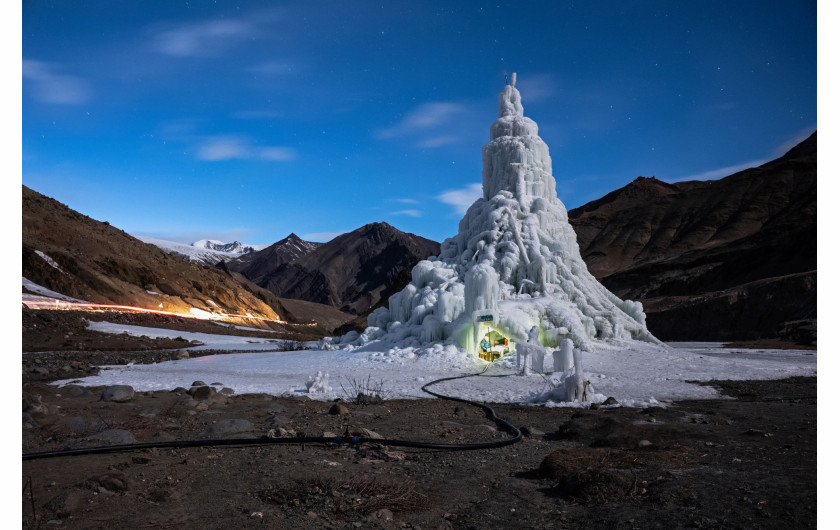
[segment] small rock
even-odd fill
[[[31,418],[44,418],[49,412],[48,407],[42,401],[42,396],[39,394],[34,396],[33,400],[24,403],[23,409],[23,413],[30,415]]]
[[[617,405],[620,403],[613,397],[609,397],[601,404],[604,405]]]
[[[451,513],[446,513],[444,516],[444,518],[450,521],[456,521],[458,517],[457,514]]]
[[[88,479],[89,484],[103,488],[108,491],[117,492],[127,491],[129,488],[129,482],[126,476],[123,473],[111,471],[100,475],[97,475]]]
[[[318,514],[312,511],[307,512],[307,514],[308,518],[316,519],[318,518]]]
[[[199,400],[205,400],[210,399],[216,394],[216,390],[213,386],[195,386],[191,388],[188,392],[194,399]]]
[[[170,355],[170,359],[173,360],[188,360],[190,357],[189,353],[185,350],[178,350],[176,351],[171,353]]]
[[[204,431],[203,434],[207,436],[237,434],[250,431],[252,430],[252,424],[248,420],[242,419],[223,419],[207,426]]]
[[[594,402],[590,404],[590,409],[595,410],[599,410],[601,409],[601,405],[598,403],[594,403]]]
[[[519,428],[519,429],[523,436],[528,437],[535,437],[544,436],[545,434],[544,432],[534,427],[530,426],[523,426]]]
[[[195,410],[198,411],[205,411],[209,409],[209,404],[205,401],[202,402],[196,405]]]
[[[129,385],[113,385],[105,388],[102,393],[100,399],[101,401],[122,403],[132,400],[134,396],[134,389]]]
[[[181,394],[188,393],[188,391],[186,388],[182,387],[176,387],[170,392],[175,393],[179,393]]]
[[[197,387],[206,386],[206,383],[200,380],[196,380],[198,381],[194,381],[191,386],[193,387]]]
[[[219,392],[221,394],[226,396],[230,396],[235,394],[235,390],[231,388],[227,387],[223,387]]]
[[[55,496],[42,506],[50,512],[54,513],[60,518],[65,518],[70,516],[76,509],[81,499],[81,494],[75,491],[65,491]]]
[[[375,519],[385,521],[393,521],[394,515],[392,511],[388,509],[383,508],[375,512],[373,515]]]
[[[219,382],[215,382],[210,384],[212,385],[210,386],[224,386],[223,383]]]
[[[638,447],[641,448],[648,447],[654,445],[648,440],[644,439],[639,442],[638,443]]]
[[[375,432],[365,428],[355,428],[350,431],[351,436],[357,436],[366,438],[377,439],[385,439],[381,435]]]
[[[329,415],[340,415],[351,414],[348,408],[342,404],[337,403],[333,404],[329,410]]]

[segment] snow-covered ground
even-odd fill
[[[274,350],[278,349],[278,339],[272,339],[190,332],[167,329],[162,329],[104,322],[90,322],[87,328],[95,331],[119,334],[124,333],[134,336],[146,336],[150,338],[168,338],[172,339],[180,337],[188,341],[200,341],[203,345],[187,348],[193,350],[224,350],[235,351]]]
[[[139,390],[167,390],[180,386],[187,387],[195,380],[221,383],[239,393],[265,393],[275,395],[307,395],[314,399],[325,400],[350,396],[341,388],[351,389],[351,380],[381,381],[390,398],[415,398],[430,397],[420,389],[427,382],[444,377],[479,372],[486,367],[485,363],[452,346],[436,345],[426,350],[369,346],[354,350],[278,352],[272,340],[194,333],[103,323],[91,323],[91,329],[156,337],[176,337],[207,342],[196,349],[267,350],[259,353],[224,354],[145,365],[114,366],[101,370],[99,375],[80,380],[83,385],[128,384]],[[674,343],[673,348],[637,343],[630,346],[604,346],[583,355],[584,373],[592,385],[590,399],[598,402],[611,395],[624,405],[649,406],[680,399],[709,399],[721,396],[712,388],[685,382],[690,380],[735,379],[779,379],[791,376],[816,376],[817,358],[815,351],[725,349],[714,343]],[[433,390],[449,395],[491,402],[526,403],[533,401],[550,388],[546,376],[538,374],[526,376],[515,374],[515,360],[507,359],[493,364],[483,375],[437,384]],[[307,382],[322,372],[321,383],[331,387],[331,391],[307,394]],[[55,383],[61,385],[71,382],[66,380]]]

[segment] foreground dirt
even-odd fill
[[[781,381],[716,382],[728,399],[677,402],[664,409],[607,408],[579,410],[503,405],[494,406],[497,413],[529,433],[520,443],[493,450],[457,451],[427,450],[378,445],[271,445],[147,449],[121,453],[45,458],[23,461],[22,527],[27,528],[244,528],[260,526],[278,528],[816,528],[817,458],[816,378],[793,378]],[[22,452],[27,453],[126,443],[216,439],[315,436],[346,431],[395,439],[459,443],[506,439],[477,407],[441,400],[400,400],[364,405],[346,402],[347,414],[329,414],[332,403],[258,395],[223,395],[224,381],[206,381],[206,389],[188,391],[193,381],[172,392],[137,392],[127,402],[103,401],[103,387],[51,386],[51,381],[93,374],[100,363],[155,362],[169,358],[171,350],[42,352],[24,354]]]

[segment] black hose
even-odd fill
[[[433,392],[427,388],[441,382],[482,375],[487,370],[487,366],[482,372],[438,379],[425,384],[421,390],[437,398],[460,402],[479,407],[486,412],[486,416],[514,437],[508,439],[490,442],[457,444],[384,439],[345,435],[332,437],[259,438],[211,439],[141,443],[28,453],[22,455],[22,461],[47,458],[133,451],[145,449],[234,446],[268,445],[279,444],[310,444],[345,443],[350,444],[375,443],[380,445],[443,450],[469,450],[499,448],[519,442],[522,437],[521,432],[511,424],[496,415],[494,410],[487,405],[466,399],[448,396]]]

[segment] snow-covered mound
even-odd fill
[[[538,327],[541,346],[558,349],[564,339],[570,339],[577,348],[590,351],[597,342],[645,341],[660,344],[647,329],[641,303],[617,298],[591,275],[581,257],[574,232],[568,221],[567,210],[558,198],[547,145],[539,138],[537,124],[525,116],[514,78],[499,96],[499,117],[490,128],[491,141],[483,147],[483,196],[469,208],[459,227],[459,233],[443,242],[440,256],[421,261],[413,270],[411,283],[389,299],[389,307],[376,309],[368,318],[369,328],[359,337],[344,337],[342,342],[363,345],[380,339],[407,347],[449,341],[475,354],[490,332],[505,345],[499,355],[513,350],[508,340],[524,343],[533,327]]]
[[[220,262],[229,260],[263,249],[267,245],[245,245],[237,241],[229,244],[214,240],[199,240],[191,245],[175,242],[145,237],[137,237],[142,241],[156,246],[167,252],[179,255],[193,262],[209,266],[214,266]]]

